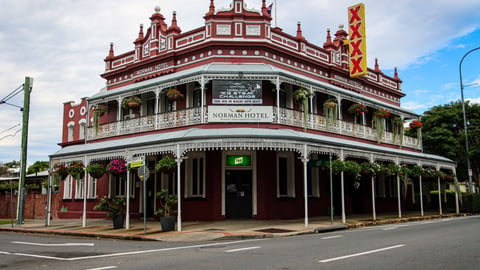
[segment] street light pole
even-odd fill
[[[472,172],[469,153],[468,133],[468,129],[466,115],[464,97],[464,87],[462,77],[462,64],[465,57],[474,51],[479,50],[480,46],[467,52],[461,59],[459,65],[460,86],[461,90],[461,98],[463,115],[464,127],[465,142],[465,146],[467,161],[467,169],[469,181],[470,193],[474,193],[474,189],[472,181]]]

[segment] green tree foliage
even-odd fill
[[[49,167],[49,162],[47,161],[36,161],[35,163],[28,167],[27,172],[27,174],[34,174],[43,171],[47,170]]]
[[[453,103],[433,107],[424,113],[421,119],[424,125],[422,129],[422,140],[424,152],[444,156],[457,162],[457,173],[459,181],[464,181],[468,179],[467,170],[467,156],[465,150],[465,143],[463,114],[461,102],[451,102]],[[468,121],[469,154],[473,172],[474,181],[478,182],[480,163],[480,105],[476,104],[469,104],[468,101],[465,105],[466,117]],[[412,131],[408,131],[407,135],[412,136],[416,136]]]

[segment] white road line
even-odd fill
[[[253,239],[251,240],[247,240],[227,242],[222,242],[207,244],[193,245],[159,249],[147,250],[143,250],[127,252],[116,253],[97,255],[87,256],[81,257],[63,258],[59,257],[47,256],[33,254],[19,253],[7,253],[5,254],[21,256],[33,257],[66,261],[73,261],[89,259],[94,259],[111,257],[126,256],[139,254],[143,254],[161,252],[180,250],[187,249],[209,247],[211,246],[228,245],[257,241],[260,241],[264,239]]]
[[[8,255],[12,253],[8,252],[0,251],[0,254],[3,254]]]
[[[13,241],[10,243],[16,244],[20,244],[38,246],[51,246],[49,247],[58,246],[94,246],[94,243],[41,243],[25,242],[17,241]]]
[[[257,246],[255,247],[250,247],[235,249],[224,251],[228,253],[232,252],[236,252],[249,250],[261,248],[262,247]]]
[[[87,270],[99,270],[114,269],[119,267],[116,266],[108,266],[104,267],[97,268],[85,269]]]
[[[345,259],[353,257],[360,256],[373,253],[379,252],[392,249],[402,247],[406,245],[401,244],[399,245],[397,245],[383,248],[367,251],[353,254],[337,257],[332,258],[319,261],[320,262],[324,263],[338,260]]]
[[[324,240],[336,238],[339,238],[343,236],[341,235],[335,235],[333,236],[323,237],[320,239]]]

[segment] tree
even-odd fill
[[[32,174],[47,170],[49,167],[49,162],[47,161],[36,161],[35,163],[28,167],[27,172],[27,174]]]
[[[427,111],[422,115],[421,120],[423,122],[422,135],[423,151],[427,153],[443,156],[453,160],[457,163],[457,171],[458,179],[463,181],[468,179],[467,170],[467,156],[465,150],[465,140],[463,114],[461,102],[453,102],[449,104],[436,106]],[[468,131],[469,147],[469,153],[474,181],[478,183],[478,179],[480,171],[480,105],[466,102],[465,107]],[[416,136],[411,129],[406,135],[412,136]]]

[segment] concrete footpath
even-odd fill
[[[374,222],[371,216],[355,216],[347,217],[347,221],[344,225],[339,217],[335,217],[332,224],[330,217],[310,218],[308,226],[305,227],[304,219],[286,220],[270,220],[266,221],[252,220],[230,220],[211,222],[182,222],[182,231],[162,232],[159,221],[148,220],[145,229],[143,220],[130,220],[130,229],[113,229],[112,219],[88,219],[85,227],[82,226],[82,221],[78,219],[56,219],[51,221],[50,226],[45,227],[45,220],[38,219],[26,220],[24,224],[18,225],[9,223],[0,225],[0,231],[23,233],[32,233],[81,237],[108,238],[128,240],[143,240],[181,242],[214,241],[261,238],[284,237],[296,235],[319,233],[361,227],[443,218],[466,216],[471,214],[426,214],[422,216],[417,213],[407,213],[400,218],[394,215],[379,215]]]

